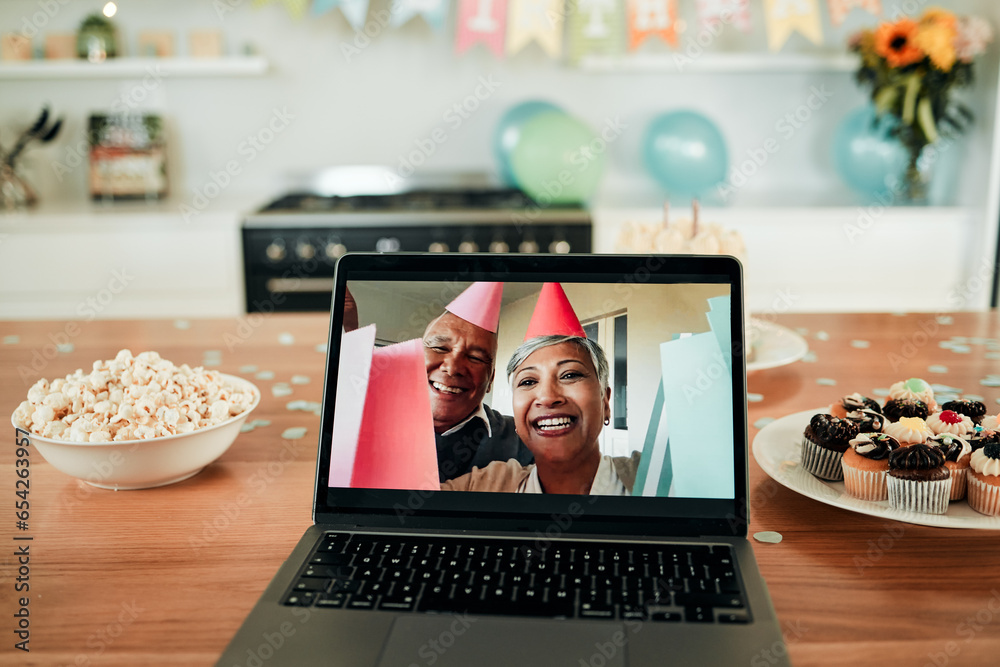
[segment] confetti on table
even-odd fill
[[[307,428],[303,427],[292,427],[284,430],[281,435],[282,438],[291,440],[303,438],[307,432]]]
[[[887,397],[890,392],[888,388],[874,388],[871,395],[883,397]]]
[[[762,394],[756,393],[747,393],[747,402],[759,402],[763,401],[764,397]]]
[[[971,348],[966,345],[956,345],[951,347],[951,351],[955,353],[964,354],[971,353]]]
[[[298,385],[307,384],[310,382],[310,378],[308,376],[300,375],[293,375],[290,380],[292,384]]]
[[[189,329],[191,325],[189,321],[184,319],[176,319],[173,323],[174,327],[179,330],[185,330]]]
[[[769,424],[775,421],[775,418],[771,417],[763,417],[756,420],[753,424],[753,426],[758,429],[762,429]],[[1000,402],[1000,400],[997,401]]]
[[[293,394],[293,389],[286,383],[276,383],[271,387],[272,393],[275,397],[283,397],[288,396]]]
[[[293,345],[295,341],[294,336],[290,333],[284,332],[278,335],[278,340],[279,344],[286,346]]]
[[[935,394],[942,393],[954,393],[961,394],[963,389],[942,384],[935,384],[930,385],[932,390]]]
[[[219,350],[210,349],[203,352],[203,358],[221,358],[223,353]]]
[[[783,537],[780,533],[773,531],[762,531],[753,534],[754,539],[760,542],[776,544],[782,541]]]
[[[1000,376],[991,375],[987,377],[980,380],[980,384],[983,386],[992,387],[1000,387]]]
[[[56,345],[58,352],[63,353],[70,353],[74,351],[75,347],[74,343],[62,343]]]
[[[328,344],[322,343],[315,346],[315,350],[320,353],[326,354],[327,350],[327,345]]]
[[[826,331],[818,331],[814,334],[816,339],[822,341],[828,341],[830,337]]]
[[[271,425],[271,421],[262,419],[260,420],[251,420],[245,423],[241,428],[241,432],[249,432],[254,430],[257,428],[266,427]]]
[[[270,380],[274,379],[275,375],[273,371],[263,370],[256,373],[255,378],[261,380]]]
[[[220,366],[222,362],[221,359],[211,358],[203,359],[202,365],[206,367],[216,367]]]
[[[243,433],[254,431],[253,430],[257,427],[252,423],[244,423],[240,428],[240,432]]]
[[[866,349],[870,347],[870,342],[866,340],[861,340],[857,339],[851,341],[850,344],[852,347],[860,349]]]
[[[321,407],[321,403],[302,400],[295,400],[286,404],[286,409],[293,411],[302,411],[318,413]]]
[[[817,363],[818,358],[815,352],[810,350],[803,356],[802,361],[809,363]]]
[[[1000,352],[988,352],[983,356],[987,359],[995,360],[1000,359]]]
[[[837,383],[835,379],[829,378],[817,378],[816,381],[817,384],[825,386],[835,386]]]
[[[944,374],[948,373],[948,367],[943,365],[932,365],[928,367],[928,372],[933,373],[940,374]]]
[[[953,324],[953,317],[945,315],[941,315],[936,318],[938,323],[944,325],[949,325]]]
[[[795,328],[796,333],[804,337],[808,335],[809,331],[808,328],[804,327],[799,327]]]
[[[889,314],[896,317],[904,317],[908,315],[908,313],[904,311],[894,311]]]
[[[242,373],[255,373],[258,369],[258,365],[245,365],[240,367],[239,372]]]
[[[222,353],[218,350],[205,350],[203,354],[202,364],[208,367],[212,367],[221,365],[222,359]]]
[[[20,343],[20,335],[8,335],[3,337],[3,344],[8,345],[12,345]]]

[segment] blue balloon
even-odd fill
[[[508,109],[501,118],[495,130],[493,140],[493,150],[501,179],[508,185],[518,185],[511,164],[512,155],[520,140],[521,128],[524,124],[542,112],[551,111],[563,112],[561,108],[551,103],[541,100],[532,100],[517,104]]]
[[[896,185],[904,172],[908,159],[906,151],[899,140],[890,134],[898,121],[888,115],[879,118],[870,104],[849,112],[838,126],[834,134],[832,145],[834,164],[839,175],[853,190],[873,198],[877,192],[885,192]]]
[[[725,179],[728,167],[728,153],[724,137],[716,125],[702,114],[687,109],[662,114],[654,118],[647,128],[643,141],[643,157],[645,165],[653,177],[671,194],[684,198],[699,197],[712,187]]]

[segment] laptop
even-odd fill
[[[313,521],[218,660],[219,666],[342,665],[369,667],[532,665],[550,667],[788,664],[779,625],[748,541],[746,388],[742,269],[736,258],[717,256],[413,254],[345,254],[336,266],[313,502]],[[435,424],[437,390],[449,401],[469,388],[450,389],[435,382],[423,336],[447,313],[489,329],[496,340],[495,373],[482,402],[491,416],[480,421],[466,453],[444,466]],[[598,383],[596,354],[578,340],[523,352],[534,333],[559,333],[559,308],[607,357],[606,376]],[[560,442],[588,427],[565,460],[588,465],[562,465],[549,443]],[[565,405],[566,417],[532,420],[532,409],[544,403]],[[512,421],[519,435],[506,449],[488,440]],[[554,492],[582,478],[584,492]],[[514,387],[508,380],[507,365],[515,357]],[[590,486],[591,460],[600,462]]]

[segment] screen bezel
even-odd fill
[[[674,535],[746,537],[747,528],[748,465],[742,267],[737,258],[726,256],[668,255],[499,255],[489,254],[366,253],[344,255],[337,262],[331,304],[342,304],[348,280],[492,281],[513,282],[676,283],[729,284],[731,299],[732,366],[735,496],[731,499],[539,495],[445,491],[415,491],[329,487],[330,452],[343,309],[332,306],[314,495],[313,521],[385,528],[470,530],[483,529],[488,518],[490,530],[543,533],[554,528],[561,534]]]

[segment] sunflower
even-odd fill
[[[945,72],[949,72],[954,64],[956,57],[955,43],[958,32],[957,20],[953,14],[944,10],[936,8],[930,8],[922,15],[918,24],[916,33],[912,39],[914,43],[927,54],[934,66]]]
[[[912,41],[918,30],[918,24],[911,19],[902,18],[894,23],[883,23],[878,26],[875,33],[875,51],[886,60],[891,67],[902,67],[920,61],[924,56],[924,52]]]

